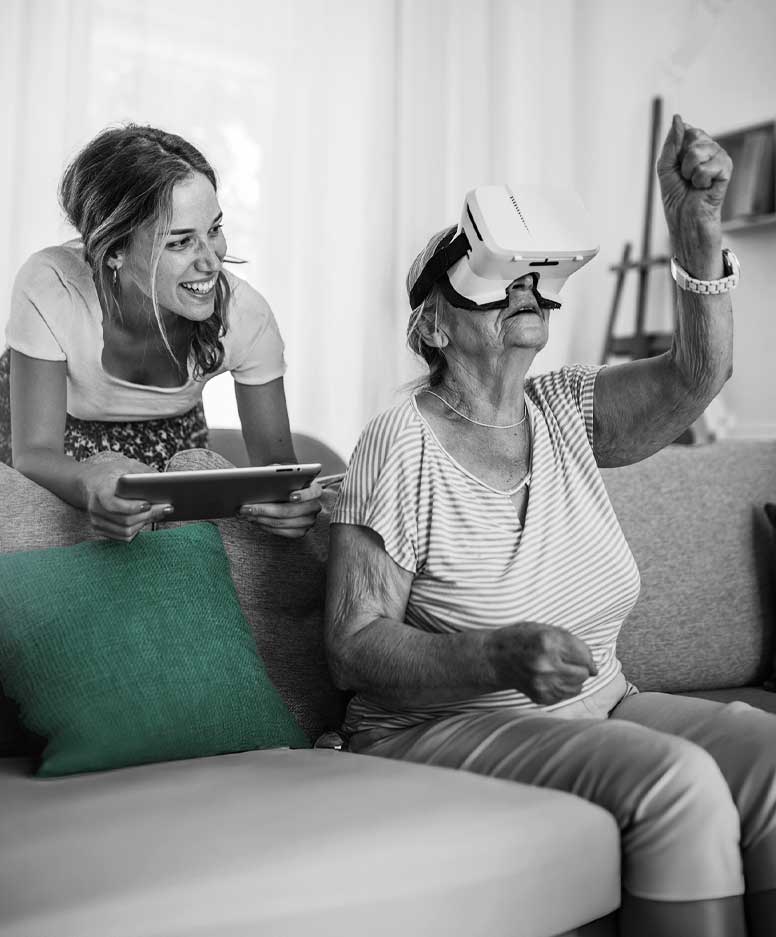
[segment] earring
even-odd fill
[[[115,290],[118,286],[118,268],[114,267],[113,272],[112,285]]]

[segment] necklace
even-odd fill
[[[441,401],[451,410],[469,422],[479,426],[489,428],[504,429],[517,427],[524,423],[527,417],[527,407],[524,401],[524,415],[519,421],[509,424],[491,424],[475,420],[467,416],[451,404],[443,397],[429,389],[426,389],[426,393],[430,394]]]

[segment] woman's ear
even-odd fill
[[[446,332],[439,328],[437,323],[435,329],[430,322],[420,324],[420,332],[423,342],[430,347],[443,348],[449,343],[449,338]]]
[[[117,250],[109,254],[105,261],[107,266],[114,271],[118,271],[123,266],[124,260],[124,250]]]

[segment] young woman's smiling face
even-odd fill
[[[170,314],[194,321],[204,321],[213,314],[217,280],[227,248],[221,225],[222,214],[214,188],[205,175],[194,173],[189,177],[176,183],[172,192],[172,217],[170,233],[164,240],[156,273],[156,298],[161,313],[167,319]],[[148,223],[140,228],[134,237],[119,269],[122,309],[128,301],[147,308],[151,294],[151,266],[154,242],[155,223]]]

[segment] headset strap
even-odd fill
[[[422,270],[410,292],[410,306],[414,309],[426,299],[435,283],[459,260],[470,250],[470,243],[465,232],[461,231],[456,237],[449,235],[447,241],[443,240],[437,249]]]

